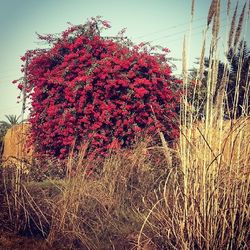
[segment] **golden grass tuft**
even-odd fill
[[[142,249],[142,243],[145,238],[153,239],[157,249],[247,249],[250,243],[248,237],[249,233],[248,224],[250,219],[249,212],[250,206],[249,202],[250,178],[250,148],[249,144],[250,136],[250,120],[247,111],[242,117],[224,121],[225,102],[226,98],[224,94],[228,80],[227,67],[224,72],[222,84],[219,89],[220,96],[214,102],[218,71],[218,42],[220,1],[212,1],[208,15],[208,26],[213,20],[212,37],[209,58],[209,70],[207,78],[207,92],[204,121],[199,121],[196,110],[190,109],[187,113],[188,99],[185,90],[181,105],[181,134],[179,143],[177,147],[180,163],[177,167],[170,170],[163,187],[161,187],[161,195],[157,194],[157,200],[148,200],[144,205],[149,208],[138,237],[138,249]],[[235,22],[238,5],[236,6],[232,20],[226,52],[231,48],[235,29]],[[187,46],[184,38],[183,55],[183,66],[187,56],[185,47]],[[184,84],[187,84],[186,70],[183,70]],[[201,58],[205,49],[205,38],[203,39]],[[240,14],[239,23],[243,24],[244,14]],[[198,70],[196,79],[201,78],[199,74],[203,70]],[[237,92],[235,98],[235,110],[237,107]],[[241,71],[242,64],[240,63],[237,71]],[[227,6],[229,11],[230,1]],[[195,87],[194,91],[200,91]],[[240,36],[239,32],[235,32]]]
[[[209,128],[209,138],[206,138],[206,124],[200,123],[186,130],[186,134],[183,134],[184,139],[181,143],[186,145],[179,145],[182,160],[179,168],[173,168],[168,177],[162,190],[162,194],[155,203],[148,204],[149,210],[142,227],[140,237],[145,234],[150,238],[156,238],[158,243],[158,249],[191,249],[246,249],[249,243],[247,239],[248,229],[247,224],[249,220],[249,203],[250,173],[249,169],[250,161],[250,148],[249,144],[250,136],[250,119],[244,119],[237,121],[229,121],[224,123],[222,129],[214,127]],[[144,228],[146,225],[151,228],[150,234],[145,233]],[[138,245],[140,245],[141,238],[138,238]],[[185,147],[185,152],[180,149]]]

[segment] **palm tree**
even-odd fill
[[[5,120],[0,121],[0,142],[4,136],[9,128],[10,128],[15,125],[23,123],[26,120],[22,120],[20,121],[21,116],[19,115],[20,116],[14,115],[5,115],[5,116],[7,120],[8,121],[3,121]]]
[[[227,72],[228,78],[227,86],[225,90],[227,98],[225,114],[226,117],[239,117],[243,114],[249,114],[250,101],[249,96],[250,58],[250,50],[247,46],[246,41],[241,41],[235,51],[231,48],[227,54],[228,66],[226,66],[224,62],[218,60],[218,71],[217,80],[215,88],[214,99],[214,106],[217,100],[220,93],[219,89],[223,83],[223,78],[224,72]],[[195,98],[196,102],[196,106],[199,107],[199,115],[203,116],[204,114],[206,94],[207,88],[206,89],[209,69],[209,58],[204,58],[204,65],[205,68],[204,72],[204,76],[201,82],[200,91]],[[195,80],[197,75],[198,69],[194,68],[190,70],[190,74],[189,76],[191,80]],[[235,99],[237,91],[239,96]],[[190,98],[193,98],[191,94]]]
[[[10,128],[15,125],[22,123],[24,121],[19,121],[19,120],[21,116],[19,115],[20,116],[12,115],[5,115],[5,116],[7,119],[7,121],[0,121],[0,125],[8,129],[9,128]]]
[[[238,46],[236,53],[231,49],[227,55],[230,62],[230,70],[229,81],[227,89],[228,104],[231,112],[235,113],[237,117],[241,115],[244,112],[249,115],[249,107],[250,103],[249,94],[249,88],[250,66],[250,50],[247,46],[246,41],[241,41]],[[236,94],[236,90],[238,93],[238,98],[235,98]],[[238,86],[236,86],[237,80],[238,82]]]

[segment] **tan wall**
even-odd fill
[[[4,165],[9,165],[11,164],[20,165],[23,160],[30,162],[31,162],[32,156],[32,149],[27,148],[27,137],[30,126],[29,124],[21,124],[19,125],[15,125],[7,131],[6,135],[5,135],[3,144],[4,146],[2,158]]]

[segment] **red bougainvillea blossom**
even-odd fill
[[[93,18],[84,25],[72,26],[57,37],[50,35],[38,37],[50,43],[50,49],[28,51],[22,59],[28,63],[28,67],[21,70],[26,72],[26,81],[17,81],[19,89],[24,89],[31,99],[31,113],[29,121],[32,125],[31,135],[37,154],[48,154],[62,158],[66,157],[73,146],[77,152],[84,143],[89,143],[89,155],[93,152],[103,154],[113,147],[126,147],[132,144],[137,136],[153,133],[159,128],[168,140],[173,140],[178,134],[178,129],[176,113],[179,100],[179,86],[180,82],[171,75],[171,70],[165,58],[168,48],[161,49],[161,53],[157,53],[150,46],[143,44],[135,46],[122,36],[115,39],[100,36],[101,29],[110,27],[109,23],[98,18]]]

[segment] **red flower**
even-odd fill
[[[22,90],[23,88],[23,84],[19,83],[18,85],[18,89]]]
[[[136,88],[135,91],[136,94],[134,95],[138,98],[140,98],[145,97],[143,96],[149,93],[149,91],[142,87],[140,88]]]
[[[163,48],[162,50],[163,52],[167,52],[167,53],[171,51],[167,48]]]
[[[179,86],[181,82],[172,78],[170,68],[166,62],[165,54],[161,54],[164,64],[159,62],[160,56],[152,56],[143,44],[137,47],[129,46],[122,40],[118,42],[102,38],[99,34],[99,29],[95,28],[100,24],[107,28],[111,26],[108,22],[93,18],[86,26],[72,26],[61,34],[60,39],[52,40],[53,36],[46,36],[40,37],[50,42],[52,48],[48,50],[35,50],[25,54],[22,60],[30,59],[26,74],[27,78],[26,91],[30,98],[32,107],[30,121],[32,125],[31,137],[34,143],[39,146],[36,150],[38,154],[48,154],[62,158],[67,157],[73,145],[77,152],[83,143],[88,143],[88,156],[105,155],[110,148],[118,148],[130,146],[139,134],[154,133],[159,127],[167,139],[173,139],[178,136],[178,130],[175,119],[179,95]],[[24,85],[23,80],[12,81],[17,84],[21,90]],[[153,120],[153,115],[156,115],[157,123]],[[155,113],[152,114],[151,105]],[[163,52],[169,52],[165,48]]]

